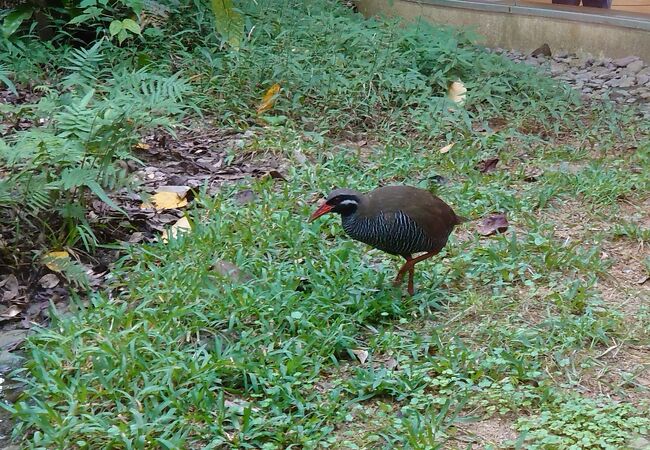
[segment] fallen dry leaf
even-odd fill
[[[55,272],[59,272],[62,271],[67,262],[70,260],[70,254],[66,251],[54,251],[45,255],[45,264],[47,268]]]
[[[19,292],[19,284],[17,278],[12,273],[6,277],[0,282],[0,287],[4,287],[6,289],[3,295],[2,300],[5,302],[12,300],[18,296]]]
[[[277,94],[279,93],[280,89],[280,85],[276,83],[269,88],[264,95],[261,102],[257,108],[257,113],[260,114],[272,108],[277,98]]]
[[[644,284],[648,281],[650,280],[650,275],[643,275],[638,281],[637,279],[637,283],[638,285],[642,285]]]
[[[453,142],[439,149],[439,152],[442,154],[448,153],[455,144],[455,142]]]
[[[527,182],[534,182],[538,180],[540,178],[544,171],[539,168],[535,167],[527,167],[524,171],[524,176],[523,180]]]
[[[39,283],[43,288],[47,289],[51,289],[57,286],[58,285],[60,281],[57,275],[55,274],[50,273],[45,275],[39,279]]]
[[[391,357],[384,363],[384,367],[388,369],[388,370],[392,370],[396,368],[397,368],[398,364],[397,360]]]
[[[142,209],[146,209],[151,208],[153,203],[156,210],[173,209],[180,208],[186,206],[188,203],[185,197],[185,194],[182,195],[176,192],[164,191],[160,191],[153,195],[151,198],[152,203],[144,203],[141,206]]]
[[[150,145],[142,142],[138,142],[134,147],[135,149],[142,150],[146,150],[150,149]]]
[[[506,213],[496,213],[484,218],[483,218],[477,226],[477,230],[480,234],[484,236],[488,236],[493,234],[505,232],[508,228],[509,224],[506,217]]]
[[[138,243],[143,241],[147,238],[146,237],[143,232],[134,232],[130,237],[128,241],[130,243]]]
[[[494,157],[496,158],[491,158],[481,161],[477,166],[477,170],[478,170],[482,173],[489,173],[495,171],[496,171],[496,167],[499,161],[499,158]]]
[[[169,235],[167,231],[168,230],[164,230],[162,234],[162,241],[167,243],[170,235],[173,239],[177,238],[179,234],[191,232],[191,225],[187,217],[183,217],[173,224],[169,230]]]
[[[352,353],[357,357],[361,364],[363,364],[367,361],[369,354],[366,350],[358,349],[354,349],[353,348]]]
[[[19,314],[21,313],[21,309],[14,305],[10,307],[5,311],[5,312],[0,315],[0,319],[6,320],[14,318]]]
[[[447,95],[450,100],[457,104],[461,106],[464,104],[467,90],[462,81],[454,81],[449,85]]]
[[[283,174],[277,170],[271,170],[262,176],[263,179],[269,177],[273,179],[277,179],[285,181],[287,181]]]
[[[541,55],[546,57],[550,57],[552,56],[552,52],[550,46],[546,43],[542,44],[542,45],[531,52],[531,56],[537,57],[537,56]]]

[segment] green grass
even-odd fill
[[[279,8],[266,15],[247,11],[260,30],[240,53],[217,51],[211,35],[205,47],[192,46],[208,20],[200,16],[183,38],[160,44],[176,56],[175,64],[202,75],[190,99],[218,114],[219,125],[248,123],[263,90],[277,80],[287,89],[270,115],[282,125],[256,128],[256,137],[243,151],[289,161],[287,181],[251,180],[228,186],[213,198],[202,191],[190,209],[194,231],[168,243],[129,246],[112,274],[109,285],[27,340],[28,366],[20,374],[29,387],[20,402],[7,406],[19,422],[14,433],[27,448],[264,448],[467,448],[457,437],[474,422],[500,416],[520,438],[501,445],[529,448],[619,448],[636,434],[648,434],[647,389],[631,384],[611,397],[594,395],[586,377],[612,345],[648,345],[647,327],[638,327],[615,298],[602,289],[615,262],[602,254],[613,239],[634,244],[647,241],[647,230],[638,221],[648,190],[648,129],[628,112],[582,106],[566,90],[477,47],[456,32],[415,26],[404,30],[383,20],[367,23],[335,6],[308,2],[304,9]],[[475,219],[496,211],[506,211],[512,227],[506,234],[480,238],[471,222],[458,229],[440,256],[417,266],[415,297],[390,285],[399,261],[346,238],[336,216],[306,223],[313,206],[307,200],[338,185],[367,190],[388,182],[415,185],[435,191],[462,215]],[[469,87],[468,106],[445,114],[444,83],[460,75]],[[221,258],[233,262],[252,278],[242,283],[220,276],[211,266]],[[338,138],[344,128],[368,139],[372,148],[368,157]],[[475,167],[480,160],[499,155],[498,171],[482,175]],[[238,205],[233,194],[248,187],[258,195],[253,203]],[[535,182],[524,180],[528,166],[545,171]],[[505,126],[494,134],[481,129],[505,118]],[[297,148],[313,162],[299,163],[291,158]],[[638,207],[638,215],[625,216],[624,202]],[[369,359],[362,365],[353,351],[367,350]],[[157,68],[164,75],[170,59],[161,58]],[[110,49],[110,59],[134,49]],[[456,141],[450,152],[442,155],[438,148]],[[138,50],[153,53],[155,41]],[[583,436],[569,430],[589,428]],[[576,121],[587,124],[575,133]],[[436,175],[449,180],[438,186]]]
[[[544,411],[566,394],[555,378],[564,378],[576,349],[595,353],[626,334],[621,314],[603,304],[588,278],[608,271],[597,247],[580,242],[565,244],[553,237],[553,225],[531,217],[533,192],[547,185],[538,181],[526,197],[515,199],[519,183],[502,176],[483,176],[481,184],[452,183],[439,193],[471,217],[497,208],[508,210],[519,231],[487,239],[451,240],[444,259],[422,264],[417,272],[418,293],[411,299],[390,285],[397,263],[344,237],[336,217],[307,225],[311,205],[304,203],[312,192],[326,191],[332,185],[372,186],[376,181],[363,175],[367,164],[344,150],[315,165],[290,169],[287,183],[257,182],[250,184],[259,196],[254,204],[238,206],[229,190],[216,198],[202,197],[193,214],[197,226],[192,233],[168,244],[131,248],[111,283],[112,296],[93,295],[92,305],[59,320],[30,340],[30,402],[16,405],[17,416],[38,431],[30,440],[36,446],[56,447],[78,442],[81,447],[167,448],[213,446],[284,448],[292,444],[311,448],[343,437],[336,434],[347,421],[362,428],[356,444],[428,448],[443,441],[456,416]],[[425,148],[388,147],[372,160],[378,181],[390,177],[414,183],[421,171],[434,168],[443,173],[449,157]],[[355,406],[373,399],[392,402],[391,412],[362,424],[354,421]],[[217,259],[231,260],[254,278],[240,285],[223,279],[210,268]],[[544,287],[548,293],[536,298],[539,322],[517,314],[530,291]],[[306,145],[290,132],[277,150],[298,148],[318,159],[322,150]],[[573,178],[552,178],[559,192],[576,188]],[[359,366],[350,350],[368,349],[370,362]],[[642,428],[648,422],[630,405],[627,411]],[[390,356],[399,363],[397,370],[386,369],[381,362]],[[454,160],[464,164],[473,157],[458,150]],[[256,144],[272,149],[274,139]],[[398,152],[402,159],[389,166]],[[617,189],[626,189],[627,179]]]

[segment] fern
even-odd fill
[[[101,67],[105,60],[101,50],[105,39],[99,39],[93,46],[88,49],[80,48],[72,49],[69,56],[66,58],[68,65],[64,68],[70,72],[62,79],[62,88],[67,89],[73,87],[83,87],[88,88],[96,84],[98,79],[104,72]]]
[[[149,73],[144,69],[129,73],[123,71],[110,81],[108,86],[107,97],[111,99],[111,103],[129,114],[134,119],[140,118],[144,119],[143,115],[154,116],[158,118],[169,115],[182,116],[189,107],[198,113],[198,107],[184,100],[192,93],[192,87],[177,74],[167,77]]]
[[[42,259],[44,264],[55,262],[61,274],[72,284],[85,289],[88,289],[90,285],[90,281],[86,268],[75,261],[59,258],[57,259],[47,256]]]
[[[0,166],[6,166],[10,171],[10,178],[0,178],[0,200],[4,206],[22,209],[24,220],[32,221],[49,233],[48,237],[59,245],[73,246],[78,241],[89,250],[96,245],[97,240],[86,217],[86,206],[91,198],[97,198],[113,209],[126,214],[112,199],[108,192],[129,185],[125,172],[115,169],[114,160],[132,158],[131,149],[138,140],[142,131],[161,126],[171,131],[188,109],[199,109],[186,99],[192,95],[192,86],[178,74],[167,76],[151,73],[145,69],[134,71],[110,68],[102,53],[102,40],[89,48],[72,50],[66,58],[66,73],[57,89],[47,89],[47,95],[38,103],[21,112],[43,120],[45,126],[16,133],[0,141]]]
[[[14,84],[9,78],[9,71],[5,65],[0,63],[0,82],[5,84],[10,91],[15,95],[17,96],[18,94],[16,88]]]

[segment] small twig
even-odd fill
[[[615,340],[613,339],[612,339],[614,343],[614,345],[613,345],[607,349],[602,353],[595,358],[598,359],[599,359],[603,357],[609,353],[613,350],[618,348],[620,351],[620,344],[617,344]],[[618,354],[618,350],[615,355]]]

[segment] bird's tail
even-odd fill
[[[465,217],[456,215],[456,225],[459,225],[466,222],[470,221],[471,220]]]

